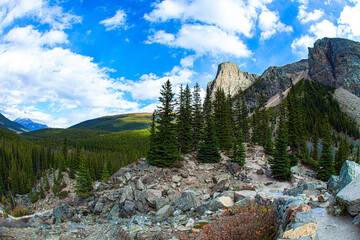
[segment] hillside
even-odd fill
[[[153,114],[147,113],[137,113],[133,114],[124,114],[111,116],[107,116],[89,120],[80,123],[72,126],[71,125],[70,129],[78,129],[97,130],[102,131],[117,132],[127,130],[138,130],[145,129],[149,128],[149,125],[151,121],[151,115]]]
[[[30,130],[20,124],[16,122],[10,120],[0,113],[0,128],[16,133],[20,133],[29,131]]]
[[[28,129],[32,131],[45,128],[48,128],[48,126],[44,124],[42,124],[35,122],[28,118],[18,118],[13,121],[16,122],[20,124]]]

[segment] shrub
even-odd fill
[[[26,215],[30,214],[29,213],[29,210],[27,208],[23,209],[19,207],[15,207],[15,209],[11,211],[10,210],[10,215],[14,216],[15,217],[20,217]]]
[[[274,235],[276,234],[274,214],[274,210],[271,206],[267,207],[261,205],[254,202],[249,202],[239,206],[235,206],[234,208],[227,210],[222,214],[216,217],[214,221],[202,227],[200,232],[194,233],[186,233],[178,237],[181,239],[195,239],[199,240],[212,239],[224,240],[261,239],[273,239]]]

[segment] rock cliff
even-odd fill
[[[247,72],[242,72],[239,67],[235,64],[231,62],[227,62],[219,64],[217,74],[214,80],[208,83],[208,87],[209,87],[211,92],[211,96],[213,99],[216,89],[220,88],[220,87],[224,89],[227,94],[229,90],[232,97],[241,89],[243,90],[248,88],[256,79],[256,75],[251,74]]]
[[[323,38],[315,42],[313,48],[309,48],[309,74],[312,79],[326,85],[336,88],[342,87],[352,93],[360,97],[360,43],[346,39],[336,38]]]

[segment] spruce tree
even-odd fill
[[[161,104],[156,111],[158,118],[156,121],[157,122],[155,135],[157,135],[152,139],[156,142],[150,144],[150,152],[156,153],[156,157],[153,153],[149,155],[147,160],[150,164],[162,167],[172,166],[179,159],[178,142],[176,136],[176,128],[174,124],[175,115],[174,112],[174,100],[173,102],[174,94],[171,85],[170,80],[167,80],[165,84],[162,87],[160,94],[159,100]]]
[[[107,163],[105,163],[104,166],[102,173],[102,181],[106,182],[110,178],[110,174],[107,168]]]
[[[38,199],[38,195],[36,191],[35,192],[34,187],[30,192],[30,201],[31,203],[35,203]]]
[[[243,137],[241,133],[240,133],[234,142],[232,150],[231,161],[237,163],[242,167],[245,165],[246,161],[246,151],[245,149]]]
[[[285,180],[289,180],[290,178],[290,164],[287,152],[287,142],[288,144],[287,137],[287,131],[285,115],[285,106],[283,96],[281,93],[280,98],[281,100],[279,118],[279,124],[276,133],[274,156],[273,162],[272,160],[271,165],[271,169],[272,169],[275,176],[280,179]]]
[[[47,174],[45,172],[45,178],[44,176],[45,180],[45,186],[44,187],[45,191],[49,191],[50,190],[50,186]]]
[[[43,186],[44,185],[40,184],[40,198],[42,199],[46,198],[45,197]]]
[[[360,145],[357,145],[356,158],[355,162],[356,161],[358,163],[360,163]]]
[[[190,89],[188,85],[184,88],[186,89],[184,91],[181,84],[180,89],[180,95],[178,101],[178,105],[177,128],[177,133],[179,145],[179,152],[182,153],[187,153],[191,151],[192,149],[192,114],[191,97],[191,93]]]
[[[204,122],[202,111],[202,103],[200,93],[200,87],[198,83],[196,83],[194,87],[193,96],[193,103],[192,110],[193,108],[192,119],[192,129],[193,137],[192,135],[193,141],[193,145],[196,150],[198,149],[199,144],[202,133],[203,132]]]
[[[249,142],[249,130],[248,115],[248,111],[245,100],[243,91],[240,90],[239,94],[237,96],[238,98],[236,99],[234,115],[235,119],[236,135],[237,136],[242,135],[245,142]]]
[[[91,195],[91,191],[93,190],[92,185],[91,178],[88,170],[86,166],[85,160],[85,156],[83,152],[83,150],[81,154],[81,158],[80,167],[78,172],[78,176],[76,179],[76,184],[75,188],[79,198],[82,199],[84,199]]]
[[[295,93],[292,86],[291,88],[286,102],[287,112],[288,144],[289,145],[291,150],[290,161],[291,166],[293,166],[297,165],[298,161],[299,151],[299,136],[298,127],[299,129],[298,122],[298,106]]]
[[[319,156],[319,150],[318,152],[319,145],[318,132],[317,128],[314,128],[313,138],[313,142],[312,146],[313,145],[310,156],[316,164],[317,162],[318,164]]]
[[[348,160],[349,154],[349,144],[347,139],[345,138],[343,139],[341,139],[340,145],[335,155],[335,160],[334,164],[335,172],[336,175],[339,175],[341,168],[345,161]]]
[[[68,155],[68,142],[66,136],[64,139],[62,150],[63,155],[64,159],[64,166],[62,166],[61,170],[63,171],[65,169],[65,165],[67,165]]]
[[[333,158],[332,147],[331,134],[331,130],[328,118],[326,116],[325,122],[323,126],[323,131],[322,150],[318,166],[318,174],[319,178],[323,181],[328,181],[329,177],[334,173],[334,167]]]

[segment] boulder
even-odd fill
[[[179,209],[184,212],[189,210],[192,208],[197,208],[200,204],[200,202],[198,198],[196,197],[194,192],[192,191],[187,191],[183,192],[180,198],[179,198],[175,201],[175,205],[176,209]]]
[[[98,201],[95,206],[94,209],[94,214],[98,215],[102,212],[104,205],[104,203],[100,201]]]
[[[160,222],[164,220],[168,217],[174,212],[174,208],[173,207],[169,205],[166,205],[164,206],[157,211],[155,215],[155,219]]]
[[[160,190],[148,189],[142,192],[144,196],[144,197],[149,204],[154,207],[156,206],[156,199],[161,198],[162,196],[162,192]]]
[[[108,200],[115,202],[113,201],[116,201],[118,199],[121,193],[119,190],[112,190],[108,192],[104,195]]]
[[[347,185],[339,192],[338,193],[336,197],[337,201],[344,204],[346,207],[348,212],[353,216],[359,214],[360,210],[360,176],[359,174],[356,178]]]
[[[307,223],[309,224],[298,225],[294,225],[293,228],[290,229],[284,232],[280,237],[280,239],[303,239],[304,237],[308,237],[311,239],[315,239],[315,237],[317,230],[317,224],[315,223]]]
[[[178,183],[181,182],[182,177],[178,175],[174,175],[172,178],[172,180],[174,183]]]
[[[327,183],[327,188],[329,192],[333,192],[334,191],[338,188],[339,176],[332,175],[329,179]]]
[[[222,181],[218,183],[212,187],[211,195],[212,195],[216,192],[222,192],[228,190],[230,186],[230,181],[228,180],[222,180]]]
[[[123,205],[123,203],[120,203],[118,200],[112,208],[110,212],[107,217],[108,220],[111,220],[119,218],[119,215]]]
[[[225,191],[223,192],[218,196],[222,197],[225,196],[226,197],[230,197],[234,202],[235,196],[235,192],[233,191],[227,190],[229,191]]]
[[[339,192],[347,185],[355,179],[360,173],[360,165],[359,165],[352,161],[348,161],[348,159],[343,165],[340,172],[339,177],[339,182],[337,187]]]
[[[135,213],[135,210],[136,206],[134,202],[129,200],[126,200],[124,203],[122,210],[122,217],[127,218],[131,216]]]
[[[255,199],[256,193],[256,191],[247,190],[244,190],[240,191],[235,191],[234,196],[234,201],[236,202],[240,200],[242,200],[246,198],[249,198],[251,200]]]
[[[142,177],[141,177],[137,180],[136,187],[137,189],[141,191],[145,189],[145,186],[142,181]]]
[[[239,164],[231,162],[228,164],[228,166],[230,173],[234,175],[239,172],[241,168]]]
[[[120,198],[120,202],[125,202],[127,200],[134,200],[134,195],[132,187],[130,185],[124,188]]]
[[[62,202],[60,205],[54,207],[53,210],[53,215],[56,222],[57,223],[59,223],[65,221],[73,216],[74,214],[71,210],[70,212],[69,204],[67,203]]]
[[[120,224],[102,224],[88,235],[85,239],[88,240],[103,240],[116,239],[129,240],[131,239],[127,232],[123,230]]]
[[[140,190],[135,190],[134,193],[135,204],[137,209],[140,213],[147,213],[149,211],[149,207],[147,202],[144,196],[143,192],[139,191]]]
[[[225,173],[227,174],[218,175],[214,176],[213,179],[215,182],[215,183],[219,183],[224,180],[228,180],[232,178],[232,175],[230,174]]]
[[[234,205],[234,201],[229,197],[222,196],[224,197],[218,197],[214,199],[203,204],[196,208],[196,211],[202,214],[206,213],[208,211],[216,211],[219,209],[223,209],[228,208]]]

